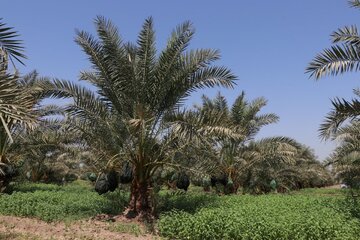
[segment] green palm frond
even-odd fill
[[[97,75],[95,79],[87,79],[88,75],[82,74],[79,79],[88,80],[98,88],[100,92],[103,92],[104,97],[108,98],[113,103],[115,107],[121,109],[121,105],[118,94],[114,85],[113,81],[113,76],[112,65],[108,64],[107,57],[103,51],[103,44],[89,33],[82,31],[77,31],[77,36],[75,40],[82,48],[87,55]],[[124,79],[116,79],[119,81]]]
[[[253,100],[249,103],[249,115],[254,115],[260,111],[262,107],[266,106],[268,101],[263,97],[259,97]]]
[[[218,92],[218,94],[216,96],[213,101],[214,101],[214,106],[217,111],[220,111],[226,113],[228,112],[228,104],[226,98],[219,93],[221,92]]]
[[[27,58],[24,53],[24,48],[21,40],[15,39],[20,36],[19,35],[16,30],[15,32],[12,27],[7,27],[5,23],[2,22],[2,18],[0,18],[0,49],[4,51],[6,55],[7,55],[11,58],[13,58],[19,62],[20,63],[24,65],[23,61],[21,60]]]
[[[20,123],[23,124],[28,124],[28,126],[35,122],[35,116],[33,112],[32,114],[33,99],[28,89],[24,89],[19,86],[17,82],[18,78],[15,76],[7,74],[0,74],[0,114],[3,123],[10,124]]]
[[[280,119],[279,116],[273,113],[268,113],[270,114],[262,114],[258,116],[256,116],[256,123],[257,127],[260,127],[275,123],[277,123],[279,120]]]
[[[176,109],[182,106],[185,100],[194,92],[200,88],[210,87],[216,85],[226,87],[232,87],[236,78],[236,77],[223,67],[223,75],[215,69],[212,70],[208,65],[219,58],[219,54],[218,50],[204,49],[192,50],[182,54],[181,58],[178,61],[175,68],[170,72],[168,77],[161,79],[155,95],[158,100],[158,110],[161,112],[168,108]]]
[[[81,46],[83,50],[87,55],[94,68],[106,76],[102,77],[107,77],[108,75],[107,66],[103,66],[103,61],[102,46],[101,44],[95,37],[88,33],[84,31],[82,31],[76,30],[76,35],[75,42]]]
[[[95,24],[98,35],[102,42],[103,48],[101,49],[110,54],[106,57],[110,57],[113,55],[118,56],[119,53],[121,57],[126,53],[122,51],[118,53],[119,49],[119,45],[120,47],[122,45],[122,41],[117,28],[111,21],[102,16],[97,16],[95,20]]]
[[[155,41],[155,33],[153,29],[153,20],[150,16],[150,18],[146,19],[143,25],[142,29],[140,33],[137,41],[138,47],[137,53],[138,61],[136,71],[138,81],[137,83],[140,88],[139,90],[144,90],[150,84],[155,81],[155,77],[154,73],[155,69],[155,60],[156,56]],[[151,97],[149,96],[143,96],[147,92],[140,92],[139,95],[140,97]],[[146,98],[145,101],[148,99]]]
[[[340,144],[335,150],[333,154],[332,159],[337,159],[337,160],[341,159],[346,156],[350,153],[357,152],[360,150],[360,129],[359,127],[360,123],[357,121],[349,124],[343,127],[339,128],[334,136],[334,138],[340,142]]]
[[[348,2],[350,6],[356,8],[360,8],[360,1],[358,0],[349,0]]]
[[[360,97],[360,89],[358,88],[354,89],[353,88],[353,93],[358,97]]]
[[[65,98],[73,98],[74,103],[69,105],[72,110],[67,110],[75,116],[79,114],[79,117],[83,113],[87,112],[88,113],[95,117],[102,117],[106,118],[109,114],[109,110],[107,105],[102,101],[100,97],[96,96],[92,91],[86,88],[76,84],[70,81],[55,79],[50,85],[44,86],[44,90],[48,97]]]
[[[162,79],[169,75],[174,71],[178,71],[177,70],[178,65],[181,60],[182,55],[188,46],[191,39],[194,34],[194,30],[191,22],[187,21],[182,24],[176,27],[176,28],[172,33],[170,38],[167,43],[166,49],[161,52],[157,65],[156,71],[157,81]]]
[[[359,46],[360,42],[360,38],[357,27],[353,25],[349,27],[347,26],[344,27],[339,29],[331,34],[332,39],[333,43],[344,42],[352,45]]]
[[[354,99],[350,101],[343,99],[335,98],[337,99],[332,100],[333,110],[329,112],[325,119],[325,120],[321,125],[319,130],[321,138],[327,139],[334,135],[341,124],[345,122],[347,120],[352,120],[350,121],[357,119],[360,114],[360,101],[356,99]]]
[[[316,56],[306,69],[306,73],[310,73],[310,77],[314,77],[316,79],[320,78],[327,75],[336,75],[344,73],[344,72],[357,71],[360,69],[360,54],[359,49],[357,46],[349,44],[344,44],[342,45],[335,45],[330,48],[326,49],[321,53]]]
[[[202,89],[206,87],[208,88],[211,87],[220,86],[230,88],[234,87],[233,86],[233,80],[237,78],[232,74],[230,70],[225,67],[219,67],[213,66],[211,67],[206,67],[201,69],[193,74],[190,78],[188,84],[188,88],[187,93],[193,92],[194,91],[198,89]]]
[[[339,138],[345,141],[357,141],[358,138],[360,138],[360,122],[358,121],[353,121],[351,123],[339,128],[336,134],[336,138]]]
[[[44,117],[60,115],[64,115],[65,113],[64,108],[60,106],[54,104],[50,104],[48,105],[42,106],[34,110],[37,116],[41,117],[40,118]]]
[[[242,122],[244,115],[244,111],[245,113],[248,104],[247,100],[245,98],[245,93],[243,90],[240,95],[236,98],[234,103],[231,109],[231,114],[234,121],[234,122],[238,123]]]

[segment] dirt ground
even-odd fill
[[[140,239],[149,240],[161,239],[158,237],[146,233],[145,227],[138,224],[130,222],[124,219],[115,219],[115,222],[107,222],[96,220],[89,220],[70,222],[48,223],[35,219],[7,216],[0,216],[0,240],[81,240],[105,240],[109,239],[116,240],[136,240]]]
[[[341,185],[339,184],[335,185],[325,187],[325,188],[332,189],[341,189]]]

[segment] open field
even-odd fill
[[[343,190],[330,188],[318,189],[306,189],[288,194],[274,194],[254,196],[245,195],[220,196],[210,193],[203,193],[197,187],[192,187],[188,193],[161,191],[158,197],[158,204],[159,218],[156,223],[155,232],[151,232],[146,225],[126,219],[120,215],[129,197],[128,193],[119,190],[101,196],[96,193],[87,185],[82,182],[78,182],[65,186],[61,186],[41,184],[23,184],[15,187],[15,192],[11,195],[0,195],[0,239],[173,239],[359,239],[360,221],[354,215],[354,205],[350,205],[345,199]]]

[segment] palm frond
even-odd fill
[[[358,8],[360,8],[360,1],[358,0],[349,0],[348,3],[351,7]]]
[[[57,105],[53,105],[49,104],[49,105],[42,106],[34,110],[39,117],[44,117],[60,115],[64,115],[65,113],[64,108]]]
[[[306,69],[306,73],[310,73],[310,77],[314,77],[316,79],[320,78],[327,75],[336,75],[344,73],[344,72],[357,71],[360,69],[360,53],[358,47],[350,44],[344,44],[342,45],[336,45],[324,50],[324,51],[316,56]]]
[[[360,38],[357,27],[353,25],[351,26],[346,26],[342,28],[340,28],[336,31],[331,34],[332,39],[333,43],[344,42],[352,45],[359,46],[360,42]]]
[[[152,85],[155,80],[155,73],[154,75],[155,67],[156,50],[155,45],[155,33],[153,27],[153,20],[150,16],[149,18],[145,20],[137,41],[138,46],[137,51],[138,61],[136,71],[137,69],[137,76],[138,82],[137,82],[139,89],[139,93],[138,98],[145,98],[145,101],[149,100],[153,100],[148,98],[151,96],[146,96],[148,91],[147,87]]]
[[[35,116],[33,112],[31,112],[33,104],[33,99],[28,90],[20,87],[17,82],[18,78],[15,76],[7,74],[0,74],[0,114],[4,121],[8,124],[13,124],[17,123],[28,124],[29,126],[35,122]]]
[[[277,123],[279,120],[280,119],[279,116],[273,113],[268,113],[270,114],[264,114],[258,115],[255,119],[257,127],[260,127],[275,123]]]
[[[219,53],[217,50],[205,49],[201,49],[199,50],[192,50],[188,52],[183,54],[180,59],[175,68],[171,71],[167,77],[161,80],[161,88],[159,88],[155,91],[158,101],[158,111],[162,112],[166,109],[172,108],[175,109],[181,106],[184,102],[187,97],[193,92],[197,90],[201,86],[197,86],[198,82],[202,82],[208,79],[194,79],[194,76],[209,64],[219,58]],[[225,87],[233,84],[236,77],[229,72],[228,74],[233,76],[222,76],[224,77],[228,77],[231,79],[224,79],[226,82]],[[212,79],[213,82],[217,80]],[[209,76],[210,79],[213,76]],[[221,85],[220,81],[218,85]]]
[[[343,99],[335,98],[337,99],[332,100],[333,110],[329,112],[325,119],[325,120],[321,125],[319,130],[320,134],[320,137],[326,139],[330,138],[333,134],[335,134],[340,125],[347,120],[353,120],[357,118],[360,114],[360,102],[356,99],[354,99],[350,101]]]
[[[132,98],[133,96],[129,94],[126,96],[123,94],[125,90],[134,89],[128,86],[133,82],[129,80],[129,73],[132,71],[129,63],[127,59],[125,48],[121,43],[121,39],[118,35],[117,30],[112,24],[111,22],[99,16],[95,21],[100,39],[100,41],[90,34],[84,31],[77,31],[77,36],[75,40],[81,47],[88,57],[93,66],[93,72],[82,72],[79,79],[88,81],[96,86],[100,95],[107,101],[111,102],[114,108],[118,109],[118,111],[122,113],[124,105],[128,105],[126,102],[126,98]]]
[[[185,51],[188,46],[191,39],[194,34],[194,30],[192,26],[191,22],[187,21],[182,24],[176,27],[176,28],[172,33],[170,38],[167,43],[166,49],[162,51],[159,57],[156,70],[156,74],[158,79],[162,79],[167,76],[171,74],[172,71],[176,71],[183,52]]]
[[[26,59],[27,58],[25,54],[24,53],[24,48],[21,40],[15,39],[20,36],[19,35],[16,30],[15,32],[12,27],[7,27],[5,23],[2,22],[2,18],[0,18],[0,49],[4,51],[10,58],[14,58],[15,59],[20,63],[24,65],[22,59]]]

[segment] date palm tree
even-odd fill
[[[329,48],[325,49],[312,60],[306,69],[306,72],[310,74],[310,77],[313,77],[317,80],[325,76],[331,75],[336,76],[348,72],[356,72],[360,70],[360,37],[358,29],[355,25],[350,26],[346,26],[335,31],[331,35],[332,41],[334,45]],[[328,138],[332,136],[343,122],[349,119],[355,120],[359,116],[360,108],[359,100],[355,99],[350,101],[343,99],[337,99],[332,100],[333,109],[326,118],[326,120],[322,125],[320,129],[320,135],[324,138]],[[360,9],[360,0],[350,0],[349,3],[351,7],[358,8]],[[359,91],[355,90],[357,97]]]
[[[9,146],[13,141],[12,133],[20,126],[31,125],[36,121],[35,114],[31,111],[34,104],[33,96],[30,92],[30,89],[27,89],[20,83],[22,80],[16,72],[13,74],[8,73],[8,66],[10,61],[15,69],[14,59],[23,64],[22,60],[26,58],[24,54],[24,48],[21,41],[17,39],[18,35],[11,27],[7,27],[0,18],[0,122],[0,192],[4,190],[8,182],[8,178],[6,176],[6,172],[8,161],[6,154]]]
[[[48,88],[53,97],[71,97],[74,101],[65,108],[73,122],[73,125],[82,135],[92,149],[97,152],[98,158],[114,161],[129,161],[133,168],[133,180],[131,184],[131,193],[130,202],[126,212],[128,216],[148,217],[152,210],[152,199],[151,178],[158,168],[166,164],[171,164],[173,157],[172,152],[174,139],[178,139],[187,127],[186,123],[179,121],[164,121],[170,117],[164,117],[179,111],[187,97],[194,91],[207,87],[219,86],[232,87],[236,78],[227,68],[219,66],[213,66],[212,63],[220,58],[219,51],[210,49],[187,50],[195,31],[189,21],[178,26],[172,33],[164,50],[157,52],[155,44],[155,34],[152,17],[145,20],[135,44],[125,42],[120,36],[116,27],[108,20],[103,17],[96,17],[95,23],[98,39],[85,31],[77,31],[76,41],[91,61],[92,70],[81,72],[80,78],[92,84],[96,88],[96,92],[69,81],[57,80]],[[202,134],[198,133],[199,139]]]
[[[271,156],[276,155],[278,160],[291,150],[293,150],[292,141],[286,138],[269,138],[258,141],[253,141],[256,135],[262,127],[277,122],[279,118],[276,114],[271,113],[267,114],[260,114],[261,109],[267,104],[266,98],[257,98],[249,102],[245,96],[245,92],[242,92],[237,98],[230,108],[225,98],[219,93],[213,100],[203,95],[203,101],[201,106],[195,106],[195,111],[189,111],[185,116],[190,123],[193,118],[192,126],[198,126],[198,129],[206,128],[208,124],[212,125],[217,124],[219,129],[228,129],[224,134],[204,132],[203,137],[209,139],[207,142],[208,146],[208,152],[213,152],[212,157],[207,157],[212,164],[205,163],[208,167],[207,172],[211,175],[224,178],[225,177],[232,187],[227,189],[227,193],[232,193],[236,192],[240,185],[240,175],[255,162],[271,160]],[[204,143],[201,143],[199,149],[204,148]],[[201,118],[201,122],[197,121]],[[205,155],[201,155],[205,158]]]
[[[270,183],[273,179],[276,181],[277,189],[284,191],[298,189],[308,187],[322,187],[330,183],[331,183],[331,178],[325,167],[318,162],[311,149],[289,138],[268,138],[265,142],[257,141],[253,143],[258,149],[258,155],[263,157],[260,160],[251,162],[253,163],[249,166],[245,165],[245,168],[240,177],[244,190],[254,193],[262,193],[271,191]]]
[[[66,161],[63,159],[72,158],[73,164],[82,153],[86,153],[87,147],[85,143],[76,132],[71,130],[72,128],[65,119],[47,118],[46,119],[42,119],[31,129],[20,129],[14,133],[14,142],[8,149],[8,155],[14,162],[21,161],[21,170],[23,170],[23,176],[26,172],[30,173],[31,179],[33,181],[46,180],[46,178],[51,181],[51,176],[49,176],[55,166],[66,165]],[[62,177],[60,173],[56,172],[57,175]],[[54,107],[52,107],[52,112],[54,113]],[[49,111],[47,111],[47,116],[49,116]],[[61,178],[56,180],[60,182]]]
[[[328,160],[326,164],[332,165],[333,169],[338,179],[353,187],[359,188],[358,184],[360,179],[360,126],[359,122],[355,122],[339,128],[334,137],[334,138],[340,142],[339,146],[335,149],[333,153]]]

